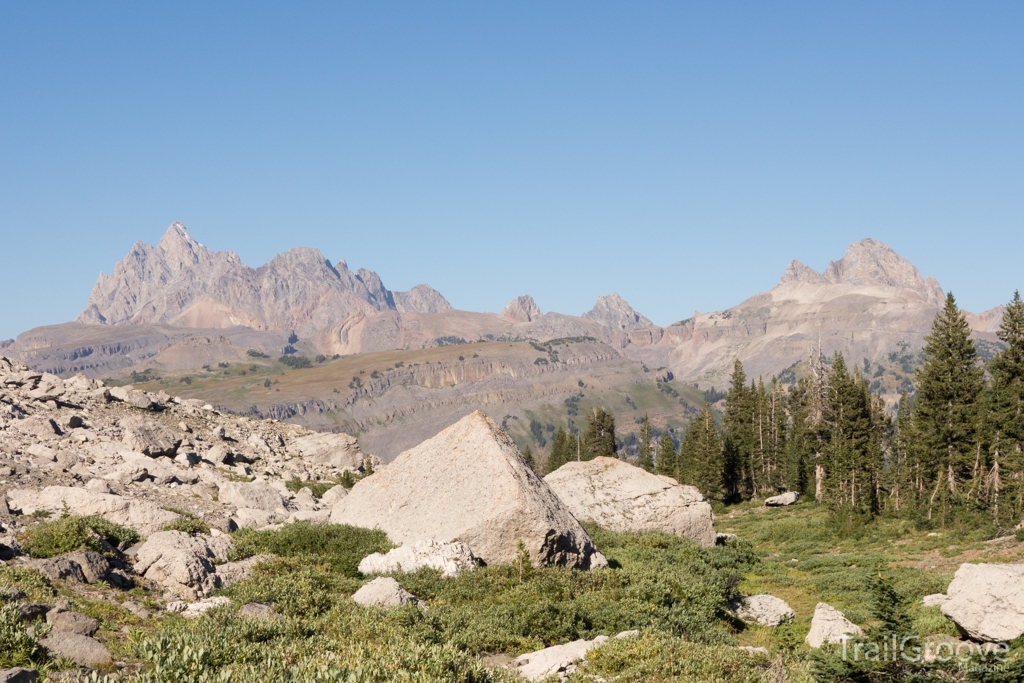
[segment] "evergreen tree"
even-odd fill
[[[566,431],[559,425],[553,440],[551,451],[548,457],[546,468],[548,473],[553,472],[566,463],[568,459],[568,440]]]
[[[1004,311],[998,337],[1006,346],[988,365],[992,380],[987,413],[991,436],[991,467],[983,483],[982,493],[992,508],[993,518],[997,525],[1012,526],[1024,520],[1024,424],[1024,305],[1018,291]]]
[[[916,457],[918,450],[913,448],[914,440],[911,402],[905,391],[901,395],[898,407],[894,434],[892,439],[888,489],[889,495],[887,509],[897,514],[907,510],[917,509],[922,488],[921,469]]]
[[[814,440],[811,422],[811,405],[810,380],[803,378],[791,387],[786,398],[786,408],[787,418],[785,446],[785,485],[788,490],[796,491],[804,495],[814,495],[809,486],[811,479],[810,464],[813,459],[813,444]]]
[[[932,519],[935,509],[941,511],[943,524],[965,499],[970,481],[979,475],[980,436],[978,428],[979,406],[983,388],[983,370],[977,366],[977,355],[966,319],[950,293],[941,312],[935,318],[931,333],[926,339],[923,364],[916,375],[917,393],[914,412],[915,428],[925,484],[931,489],[926,503],[928,519]]]
[[[528,444],[522,451],[522,455],[525,462],[531,470],[535,470],[535,465],[532,452]]]
[[[712,501],[722,501],[726,494],[723,481],[724,467],[723,449],[710,407],[706,402],[703,409],[691,422],[682,446],[681,468],[684,474],[685,483],[695,486],[707,498]]]
[[[643,422],[640,431],[640,448],[638,462],[638,466],[649,472],[654,472],[654,463],[652,455],[652,441],[651,428],[648,416],[645,414]]]
[[[829,393],[826,405],[825,418],[829,426],[829,442],[824,454],[825,481],[824,498],[833,509],[861,513],[877,511],[877,487],[875,457],[880,457],[880,450],[873,445],[873,431],[870,393],[867,384],[859,374],[851,377],[841,353],[837,353],[833,359]]]
[[[671,477],[678,478],[678,462],[677,453],[672,439],[667,431],[661,435],[658,447],[656,469],[657,474]]]
[[[595,408],[590,412],[587,430],[584,434],[582,460],[590,460],[596,457],[616,457],[617,444],[615,434],[613,415],[602,408]]]
[[[724,469],[723,476],[724,494],[727,500],[736,500],[749,499],[752,494],[752,487],[750,467],[753,449],[753,433],[751,428],[753,420],[753,410],[751,393],[746,384],[746,376],[741,362],[737,359],[734,364],[730,387],[726,396]]]

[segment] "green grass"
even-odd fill
[[[335,481],[302,481],[298,479],[292,479],[285,482],[289,491],[296,493],[303,488],[309,488],[315,497],[319,499],[329,490],[340,483]]]
[[[242,559],[263,553],[269,553],[284,558],[305,558],[309,563],[326,565],[335,573],[351,578],[360,577],[357,567],[362,558],[375,552],[385,552],[393,546],[382,531],[359,528],[346,525],[315,525],[303,522],[286,525],[277,531],[242,529],[233,534],[235,545],[233,559]]]
[[[101,539],[115,547],[122,543],[136,543],[140,537],[134,530],[113,523],[99,516],[73,516],[67,515],[52,521],[46,521],[26,531],[20,540],[26,553],[35,558],[50,558],[81,549],[89,549],[109,555],[111,554],[104,546]]]
[[[181,509],[170,507],[164,507],[163,509],[179,515],[175,520],[161,527],[160,531],[180,531],[191,535],[202,534],[210,534],[210,527],[206,522],[187,511]]]

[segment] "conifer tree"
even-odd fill
[[[676,450],[672,439],[667,431],[661,435],[658,447],[656,467],[656,473],[660,475],[664,475],[678,479],[678,459]]]
[[[640,431],[640,448],[638,462],[638,466],[649,472],[654,472],[654,463],[652,453],[652,441],[650,421],[646,413]]]
[[[924,349],[924,363],[916,374],[917,394],[914,411],[915,427],[925,483],[930,489],[927,505],[927,517],[931,520],[936,509],[941,511],[943,524],[965,498],[972,479],[978,475],[980,446],[978,425],[980,401],[983,389],[983,370],[977,366],[977,354],[966,319],[950,293],[941,312],[937,314]]]
[[[546,468],[548,473],[553,472],[567,462],[568,458],[568,440],[566,432],[561,426],[559,426],[553,439],[551,451],[548,457]]]
[[[746,385],[746,376],[741,362],[737,359],[734,364],[730,387],[726,396],[724,469],[723,476],[724,495],[726,499],[737,500],[748,499],[752,494],[752,484],[749,470],[753,446],[753,434],[751,428],[753,417],[752,402],[750,392]]]
[[[590,460],[596,457],[616,457],[617,446],[615,434],[613,415],[602,408],[595,408],[590,412],[588,425],[583,442],[582,460]]]
[[[992,377],[992,383],[988,405],[988,420],[991,436],[991,465],[983,483],[983,493],[991,508],[996,525],[1013,526],[1024,520],[1024,430],[1024,303],[1016,291],[1012,300],[1005,309],[997,336],[1007,346],[993,358],[988,367]]]
[[[724,468],[723,449],[710,407],[706,402],[703,409],[691,422],[682,446],[682,466],[685,476],[685,483],[695,486],[707,498],[712,501],[723,501],[726,494],[723,479]]]
[[[535,466],[532,451],[527,444],[522,451],[522,455],[525,462],[531,470],[535,470]]]

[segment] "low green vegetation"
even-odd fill
[[[313,494],[319,499],[329,490],[335,486],[345,482],[339,481],[304,481],[297,479],[292,479],[285,482],[288,490],[296,493],[303,488],[309,488]],[[344,471],[352,478],[351,473],[347,470]],[[345,488],[352,488],[350,485]],[[354,479],[352,483],[354,486]]]
[[[163,508],[178,515],[178,518],[162,527],[160,531],[179,531],[193,535],[200,534],[210,534],[210,527],[206,522],[187,511],[176,508],[168,507]]]
[[[115,547],[123,543],[130,544],[139,541],[139,535],[132,529],[115,524],[99,516],[80,516],[66,515],[54,520],[42,522],[26,531],[20,541],[26,553],[35,558],[50,558],[81,549],[90,549],[108,555],[112,554],[103,542]]]

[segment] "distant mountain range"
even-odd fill
[[[796,261],[790,263],[776,287],[724,311],[699,314],[665,328],[657,327],[616,294],[599,297],[593,309],[579,316],[542,312],[528,294],[515,298],[498,314],[454,310],[442,294],[423,283],[404,293],[387,289],[375,271],[350,271],[344,259],[333,264],[316,249],[300,247],[278,255],[260,268],[248,267],[233,251],[214,252],[194,240],[182,224],[174,223],[155,247],[137,242],[109,276],[101,273],[85,308],[74,323],[37,328],[3,344],[2,350],[39,368],[62,373],[109,374],[141,364],[185,370],[191,364],[238,360],[250,348],[275,356],[288,351],[327,355],[424,348],[478,341],[537,341],[588,337],[608,345],[616,353],[703,386],[723,386],[735,358],[743,360],[750,376],[773,376],[795,367],[819,346],[826,354],[841,350],[854,361],[878,362],[897,349],[919,348],[944,297],[940,285],[882,243],[868,239],[850,245],[844,257],[820,273]],[[994,343],[1002,307],[969,318],[977,338]],[[183,354],[179,342],[188,338],[206,339]]]

